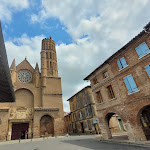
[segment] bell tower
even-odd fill
[[[53,77],[58,77],[57,61],[56,53],[55,44],[54,40],[51,39],[51,36],[50,38],[46,38],[42,40],[42,44],[41,59],[41,74],[42,76]]]

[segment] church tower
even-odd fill
[[[57,61],[56,53],[55,44],[54,40],[51,39],[51,36],[50,38],[46,38],[42,40],[42,44],[41,59],[41,74],[42,76],[53,77],[58,77]]]

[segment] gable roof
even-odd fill
[[[21,62],[21,63],[16,66],[16,70],[18,71],[22,69],[28,69],[32,71],[33,73],[34,71],[34,69],[31,65],[26,58]]]

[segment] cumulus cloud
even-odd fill
[[[1,21],[6,22],[11,21],[12,17],[12,13],[17,12],[15,11],[20,11],[29,7],[29,1],[27,0],[0,0],[0,20],[3,20]]]
[[[56,0],[41,0],[42,4],[38,9],[38,13],[31,14],[30,23],[38,23],[43,25],[50,18],[55,18],[59,19],[61,23],[65,26],[64,30],[73,38],[73,42],[70,44],[63,43],[56,45],[58,64],[59,74],[62,78],[62,83],[64,106],[64,111],[69,111],[67,99],[87,85],[90,84],[82,80],[110,56],[119,49],[141,31],[144,26],[150,21],[150,1],[148,0],[119,0],[102,0],[104,1],[96,0],[77,0],[73,2],[70,0],[62,0],[64,1]],[[40,53],[41,43],[39,42],[44,36],[29,37],[26,35],[22,35],[22,37],[14,39],[13,41],[7,41],[6,44],[8,51],[9,61],[13,59],[14,52],[18,54],[16,60],[18,60],[18,64],[26,55],[32,65],[33,64],[40,59]],[[17,10],[23,9],[28,7],[28,1],[24,0],[24,6],[21,5],[21,3],[12,4],[11,7]],[[2,5],[6,7],[2,7],[9,11],[5,14],[0,14],[0,16],[4,17],[10,20],[11,18],[12,9],[8,10],[8,4]],[[0,7],[0,13],[2,8]],[[17,7],[18,5],[20,9]]]
[[[64,43],[57,45],[58,55],[58,60],[60,76],[62,76],[62,84],[64,96],[64,99],[67,99],[77,92],[77,91],[82,89],[84,87],[81,85],[85,85],[90,84],[83,82],[83,78],[87,76],[92,71],[110,56],[119,49],[141,31],[144,26],[150,21],[150,8],[150,2],[147,0],[142,1],[140,0],[134,0],[132,1],[128,0],[124,1],[112,0],[113,1],[107,0],[102,1],[96,0],[81,0],[83,1],[77,0],[72,3],[72,1],[68,0],[61,1],[57,0],[55,1],[51,0],[47,1],[46,0],[42,0],[42,4],[41,11],[37,14],[32,14],[31,21],[32,23],[39,22],[43,22],[52,17],[57,18],[66,26],[65,30],[70,34],[74,42],[68,45]],[[65,108],[67,108],[67,102],[65,102]]]
[[[25,34],[24,34],[19,38],[14,38],[14,39],[10,41],[6,41],[5,43],[7,52],[8,60],[9,60],[9,64],[10,66],[14,58],[16,59],[16,65],[18,64],[25,59],[25,56],[29,62],[30,62],[33,67],[35,67],[36,62],[38,62],[40,66],[40,56],[41,46],[41,42],[44,37],[44,35],[37,36],[33,37],[29,37]]]

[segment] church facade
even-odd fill
[[[26,59],[16,66],[14,59],[10,68],[11,76],[16,98],[16,102],[12,103],[0,103],[0,140],[4,140],[5,138],[8,140],[14,140],[22,138],[22,139],[27,138],[33,138],[45,136],[49,136],[62,135],[64,132],[63,105],[62,100],[62,96],[61,79],[58,75],[57,60],[56,54],[55,43],[51,38],[46,38],[42,40],[41,61],[41,72],[37,63],[34,69]]]

